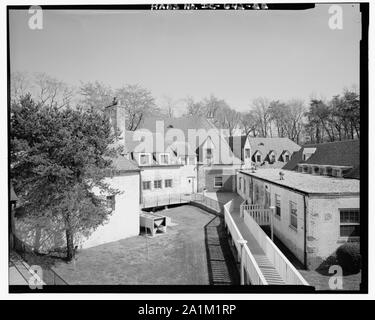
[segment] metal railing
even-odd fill
[[[219,201],[208,197],[202,194],[192,194],[191,197],[191,202],[194,202],[200,204],[213,210],[217,212],[218,213],[222,213],[224,208],[224,204]]]
[[[309,285],[299,272],[272,241],[262,229],[251,215],[245,214],[244,218],[244,222],[247,227],[265,253],[267,257],[270,261],[286,284],[291,285]]]
[[[19,239],[15,236],[13,236],[13,250],[29,265],[37,265],[41,267],[43,272],[42,281],[47,285],[68,285],[68,283],[64,280],[53,270],[49,267],[42,263],[43,257],[39,257],[39,256],[35,254],[31,247],[26,244],[26,243]]]
[[[181,204],[190,202],[191,198],[191,194],[176,193],[172,193],[174,194],[151,195],[142,197],[141,208],[149,208],[177,204]]]
[[[244,240],[233,219],[230,213],[233,209],[233,199],[224,205],[224,216],[225,224],[232,238],[233,245],[234,245],[240,257],[241,267],[241,274],[245,271],[252,285],[267,285],[267,282],[260,269],[255,259],[251,253],[247,245],[240,245]],[[242,278],[241,280],[241,284],[244,284]]]

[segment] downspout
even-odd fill
[[[306,270],[307,268],[307,200],[305,195],[303,195],[304,205],[304,266]]]

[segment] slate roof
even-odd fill
[[[236,157],[242,160],[244,160],[244,155],[242,151],[243,150],[246,143],[247,136],[245,135],[241,135],[243,136],[231,136],[227,138],[228,143],[232,151]]]
[[[268,138],[254,137],[250,137],[249,139],[252,155],[254,154],[256,150],[260,151],[264,157],[270,153],[270,151],[274,151],[277,159],[281,156],[284,151],[287,150],[292,154],[293,152],[298,151],[301,147],[297,144],[288,138],[282,138],[276,137]]]
[[[140,126],[140,129],[146,129],[152,132],[156,132],[156,121],[164,121],[164,132],[166,135],[169,129],[177,129],[182,130],[186,142],[190,144],[190,148],[198,153],[199,148],[207,139],[209,134],[219,136],[220,143],[220,147],[225,149],[220,153],[221,158],[220,162],[228,164],[230,163],[237,164],[241,164],[240,158],[234,155],[226,139],[222,136],[217,128],[205,118],[200,116],[183,116],[178,118],[156,117],[147,117]],[[189,141],[189,129],[195,130],[199,138],[195,141]],[[171,140],[169,143],[174,144]]]
[[[297,170],[297,165],[300,163],[323,165],[342,166],[351,166],[354,168],[343,175],[346,178],[351,178],[360,179],[360,142],[357,138],[356,140],[349,140],[325,143],[317,144],[311,144],[302,146],[301,149],[293,154],[290,161],[282,168],[288,170]],[[303,160],[303,150],[307,148],[316,148],[315,153],[306,161]]]
[[[299,191],[308,194],[359,194],[360,181],[356,179],[345,179],[325,176],[306,174],[288,170],[272,169],[258,169],[254,173],[249,170],[241,170],[241,172],[251,176],[259,178],[265,181]],[[280,172],[284,172],[284,179],[280,181]]]
[[[123,156],[119,156],[117,157],[112,159],[112,164],[116,170],[120,171],[135,172],[140,171],[140,169],[136,163],[130,160]]]

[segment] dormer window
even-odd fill
[[[290,158],[289,154],[285,154],[284,158],[286,163],[287,162],[291,159]]]
[[[151,157],[150,154],[149,154],[144,153],[139,155],[139,164],[142,165],[149,165],[151,161]]]
[[[165,153],[166,154],[160,154],[159,156],[159,160],[160,164],[165,165],[169,164],[169,154]]]
[[[249,159],[251,157],[250,153],[250,149],[248,148],[246,148],[245,151],[245,159]]]
[[[256,156],[256,162],[261,162],[261,156],[262,155],[258,154]]]

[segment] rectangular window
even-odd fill
[[[239,177],[239,190],[242,191],[242,177]]]
[[[146,154],[141,154],[140,157],[140,165],[146,165],[150,164],[150,155]]]
[[[106,202],[107,202],[106,204],[108,209],[113,210],[111,211],[115,210],[115,195],[111,195],[106,197]]]
[[[212,157],[212,149],[211,148],[207,148],[206,151],[206,159],[211,159]]]
[[[276,157],[275,154],[272,154],[270,158],[272,164],[273,163],[276,161]]]
[[[289,160],[289,155],[287,155],[289,154],[285,155],[285,162],[288,162]]]
[[[154,189],[161,189],[162,187],[162,180],[154,180]]]
[[[249,159],[250,157],[250,150],[251,149],[247,148],[245,150],[245,159]]]
[[[276,211],[275,213],[276,217],[280,218],[281,216],[281,204],[280,195],[276,194],[275,195],[275,205]]]
[[[257,155],[256,158],[256,160],[257,162],[261,162],[261,155]]]
[[[295,202],[290,201],[290,224],[293,228],[297,229],[298,225],[297,218],[297,206]]]
[[[160,164],[167,165],[165,164],[169,164],[169,154],[161,154],[160,157]]]
[[[220,188],[224,185],[223,184],[222,176],[215,176],[214,181],[214,187],[216,188]]]
[[[359,209],[340,209],[340,237],[359,237],[360,235],[360,213]]]
[[[142,185],[143,190],[150,190],[151,188],[151,181],[144,181],[143,180]]]
[[[165,188],[172,188],[172,179],[166,179],[165,182]]]

